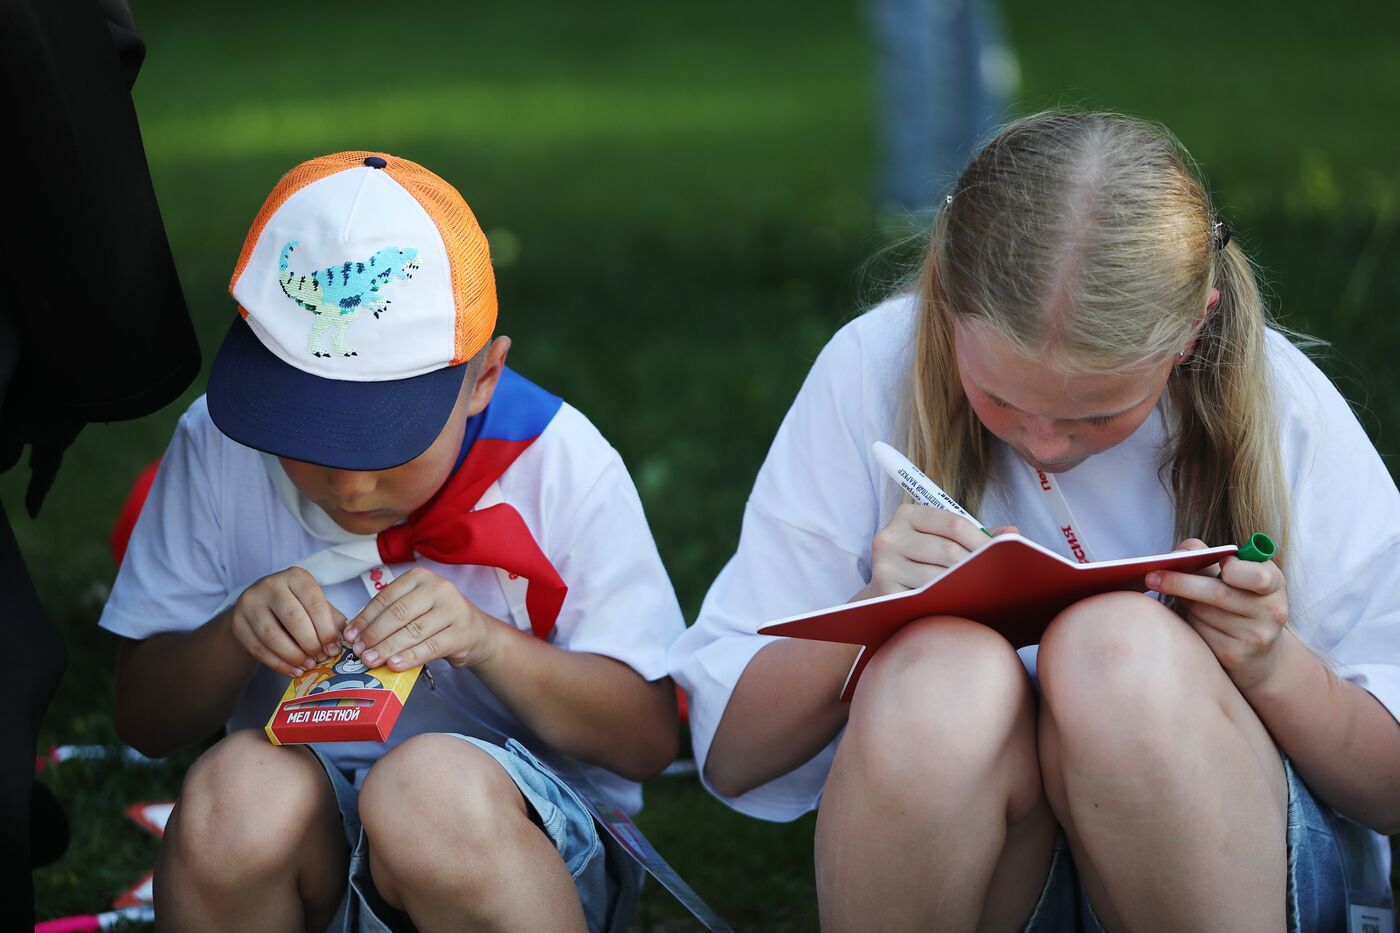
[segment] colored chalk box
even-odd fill
[[[267,736],[274,745],[353,741],[383,741],[387,739],[422,669],[421,665],[402,672],[396,672],[384,667],[369,669],[347,645],[336,658],[319,665],[292,679],[266,727]]]

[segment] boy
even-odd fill
[[[626,811],[640,808],[639,782],[659,772],[675,754],[678,727],[665,650],[684,625],[633,487],[617,454],[579,412],[505,368],[510,338],[493,337],[497,303],[486,239],[459,193],[411,161],[353,151],[304,162],[280,181],[253,224],[230,284],[241,310],[214,363],[207,394],[183,416],[136,528],[100,625],[126,638],[119,651],[115,719],[124,740],[156,756],[203,738],[227,722],[229,734],[191,767],[164,838],[156,870],[157,923],[165,929],[385,929],[409,919],[420,929],[593,930],[626,928],[638,874],[599,833],[585,804],[532,754],[566,753]],[[260,731],[288,682],[339,650],[343,641],[370,667],[428,665],[436,686],[420,678],[387,742],[274,747]]]

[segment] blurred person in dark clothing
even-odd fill
[[[0,254],[5,272],[0,295],[0,471],[14,467],[29,446],[26,510],[36,517],[68,447],[86,424],[136,418],[154,412],[176,398],[199,372],[199,352],[160,217],[130,93],[145,52],[126,0],[0,0],[0,99],[3,103],[0,160],[9,181],[0,214]],[[53,796],[33,782],[36,731],[67,663],[64,642],[44,613],[5,514],[0,507],[0,639],[20,650],[7,675],[8,709],[0,722],[0,869],[7,907],[19,913],[15,927],[33,910],[31,863],[55,860],[66,845],[66,825]]]

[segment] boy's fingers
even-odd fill
[[[311,624],[317,644],[312,657],[318,659],[335,654],[338,649],[339,627],[335,617],[341,614],[330,604],[318,583],[308,574],[289,575],[287,582],[288,588],[300,603]],[[297,642],[305,647],[305,643],[300,637]]]
[[[301,652],[301,657],[295,662],[302,666],[311,666],[307,662],[312,662],[324,653],[324,646],[308,613],[297,597],[292,592],[288,591],[279,595],[270,602],[269,607],[281,626],[294,641]]]
[[[420,632],[422,627],[421,617],[430,611],[433,605],[431,594],[421,589],[415,589],[403,594],[382,611],[368,626],[362,628],[353,644],[357,653],[364,657],[364,651],[377,648],[382,656],[387,656],[379,644],[398,632],[405,631],[411,637]]]
[[[419,576],[410,571],[392,581],[367,602],[357,615],[348,622],[344,634],[347,641],[353,642],[364,637],[365,630],[376,621],[400,596],[413,590],[418,584]]]
[[[334,658],[340,653],[343,634],[347,621],[346,615],[333,605],[330,605],[333,627],[335,634],[333,638],[326,646],[328,658]]]
[[[270,613],[263,612],[251,617],[243,617],[243,626],[236,626],[235,631],[244,647],[258,660],[265,665],[285,674],[291,674],[294,669],[306,669],[305,654]]]
[[[298,676],[297,672],[302,668],[295,668],[288,664],[261,643],[254,642],[246,646],[251,656],[261,664],[285,676],[291,677]]]
[[[383,640],[376,648],[371,649],[361,656],[365,663],[374,666],[388,665],[399,671],[444,654],[443,636],[448,628],[448,616],[446,612],[429,611]]]

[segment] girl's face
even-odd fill
[[[1085,459],[1125,441],[1146,419],[1163,393],[1175,360],[1124,373],[1093,375],[1069,375],[1053,368],[1048,361],[1021,355],[1011,344],[985,324],[960,321],[954,325],[956,355],[961,382],[975,414],[989,431],[1012,448],[1031,468],[1054,473],[1070,470]]]

